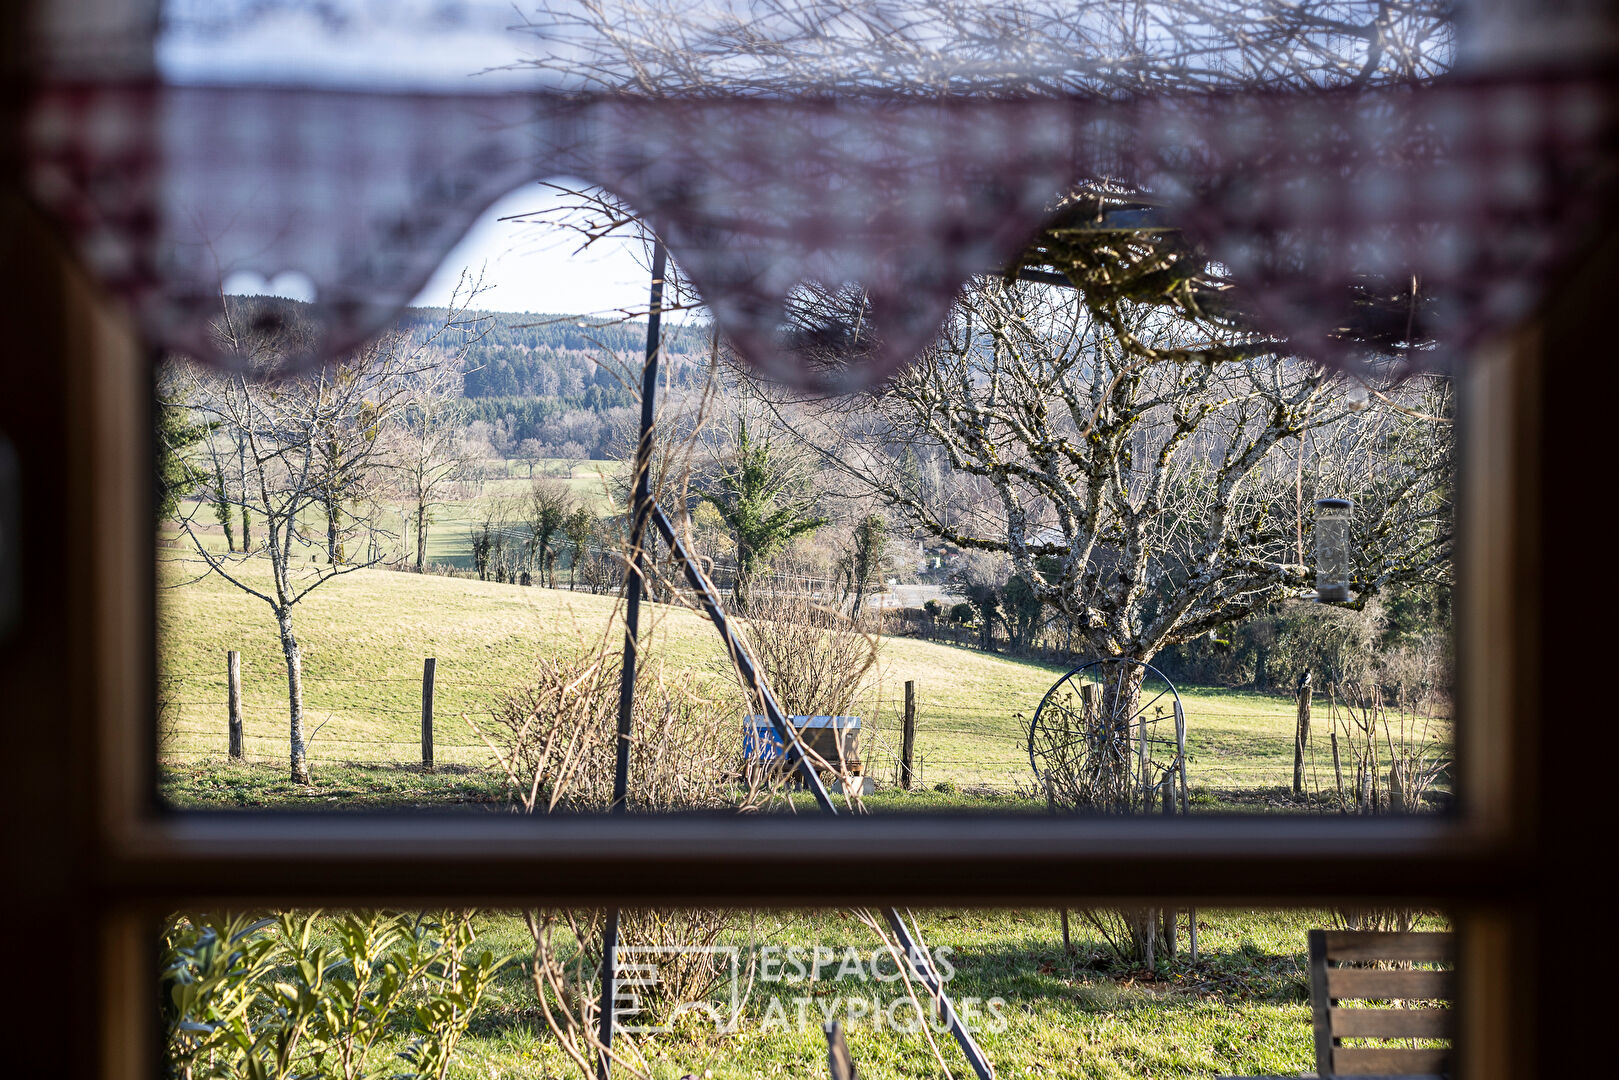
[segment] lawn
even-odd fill
[[[1102,938],[1080,912],[1070,912],[1074,952],[1065,954],[1056,910],[925,910],[911,913],[921,937],[947,967],[948,990],[965,1015],[977,1015],[975,1035],[999,1075],[1104,1078],[1300,1075],[1314,1066],[1304,934],[1310,928],[1331,925],[1331,912],[1305,909],[1266,911],[1199,910],[1200,961],[1193,965],[1186,954],[1183,915],[1180,953],[1151,971],[1121,969],[1107,954]],[[824,1017],[842,1019],[861,1076],[873,1080],[903,1080],[944,1075],[924,1036],[893,1025],[910,1017],[899,986],[871,976],[894,971],[891,960],[870,961],[880,944],[871,930],[846,910],[734,913],[717,942],[739,949],[739,1024],[728,1034],[700,1021],[679,1024],[672,1032],[631,1036],[657,1080],[672,1080],[687,1075],[722,1080],[825,1075]],[[481,1007],[451,1075],[462,1080],[578,1075],[546,1029],[527,975],[532,942],[520,917],[492,911],[478,918],[481,945],[512,959]],[[813,982],[758,966],[765,945],[780,949],[824,947],[831,959]],[[955,1076],[972,1076],[950,1036],[935,1035],[944,1062]],[[1423,928],[1442,929],[1445,920],[1428,916]],[[728,986],[708,998],[729,1005]],[[866,1016],[874,1006],[883,1019]]]
[[[583,650],[619,634],[616,598],[440,576],[357,569],[318,588],[296,607],[295,624],[302,650],[311,759],[316,770],[345,763],[418,762],[422,658],[435,656],[435,744],[438,763],[486,766],[492,757],[471,726],[525,677],[539,657]],[[922,786],[1009,790],[1032,779],[1025,750],[1028,719],[1061,668],[918,639],[884,638],[878,673],[856,709],[864,721],[862,745],[878,779],[891,778],[905,680],[916,681],[918,707],[916,750]],[[225,651],[234,648],[241,653],[248,760],[271,766],[285,756],[286,676],[274,623],[265,603],[202,571],[204,565],[178,548],[164,550],[159,601],[163,756],[176,763],[223,751],[226,731]],[[1185,687],[1190,778],[1193,788],[1264,790],[1286,783],[1291,776],[1293,705],[1288,699],[1246,692]],[[698,612],[684,607],[652,604],[649,653],[673,669],[693,670],[719,693],[733,692],[714,627]],[[241,568],[249,584],[267,585],[267,565],[252,559]]]

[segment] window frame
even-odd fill
[[[1619,263],[1619,235],[1612,230],[1532,324],[1478,356],[1463,389],[1457,609],[1459,807],[1451,817],[1411,819],[941,819],[705,818],[529,820],[513,816],[166,814],[157,804],[154,780],[154,546],[149,509],[149,364],[126,321],[95,290],[48,227],[6,189],[2,260],[16,284],[0,301],[15,324],[32,328],[14,358],[36,377],[0,400],[0,421],[24,461],[24,519],[60,514],[67,581],[54,605],[34,578],[25,581],[26,638],[0,650],[0,681],[13,703],[61,719],[21,733],[16,765],[27,780],[3,793],[9,863],[19,871],[5,897],[7,913],[82,927],[60,946],[63,971],[37,976],[60,993],[64,1016],[48,1018],[29,1041],[52,1047],[48,1072],[109,1079],[153,1076],[158,1049],[153,996],[158,919],[184,905],[645,903],[998,905],[1170,899],[1202,905],[1414,900],[1450,908],[1461,936],[1458,1054],[1469,1078],[1531,1074],[1599,1028],[1595,966],[1540,943],[1559,931],[1554,921],[1594,899],[1581,840],[1612,817],[1593,774],[1555,789],[1560,733],[1531,718],[1575,701],[1571,688],[1543,682],[1555,640],[1583,598],[1551,587],[1547,485],[1578,480],[1554,462],[1603,460],[1570,449],[1599,425],[1552,423],[1549,370],[1579,372],[1590,341],[1603,339],[1608,301],[1599,285]],[[45,797],[39,778],[61,787]]]

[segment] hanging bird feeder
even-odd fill
[[[1316,600],[1320,602],[1344,602],[1350,600],[1352,500],[1329,496],[1315,501],[1314,539],[1316,566]]]

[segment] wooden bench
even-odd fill
[[[1450,1072],[1450,1047],[1343,1046],[1344,1039],[1450,1041],[1450,1004],[1454,999],[1454,971],[1433,965],[1454,963],[1454,940],[1450,933],[1340,931],[1310,930],[1308,936],[1317,1076],[1324,1077],[1349,1076],[1437,1080]],[[1400,1007],[1390,1002],[1444,1002],[1444,1006]],[[1361,1007],[1343,1008],[1339,1003],[1354,1001]],[[1392,963],[1427,966],[1389,967]]]

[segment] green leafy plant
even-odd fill
[[[362,1080],[404,1076],[443,1080],[479,1003],[506,959],[479,948],[471,914],[447,913],[437,917],[376,912],[334,914],[288,912],[272,917],[198,915],[176,919],[164,938],[164,969],[167,1075],[184,1080],[239,1076],[259,1080]],[[393,1052],[394,1040],[406,1033],[414,1037],[402,1052]]]
[[[433,961],[433,976],[426,999],[415,1007],[410,1026],[416,1037],[402,1056],[412,1067],[412,1075],[427,1080],[444,1080],[460,1042],[468,1030],[476,1010],[500,970],[510,958],[497,958],[489,948],[479,948],[470,915],[448,915],[440,925],[441,937]]]

